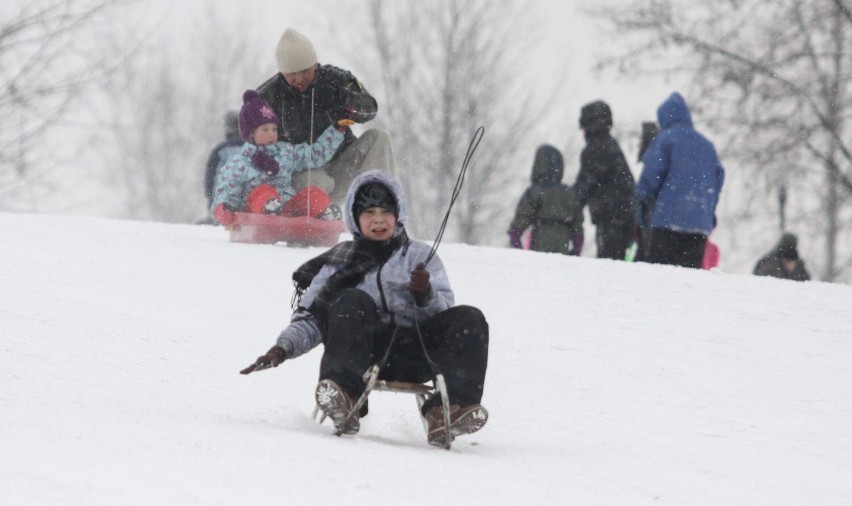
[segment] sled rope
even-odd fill
[[[444,217],[437,236],[424,264],[424,267],[433,258],[442,239],[452,208],[460,193],[469,164],[484,134],[484,127],[480,125],[475,132],[470,142],[459,173],[450,201],[449,205]],[[421,349],[433,376],[438,377],[443,381],[443,376],[437,365],[431,358],[426,348],[425,342],[419,324],[418,310],[416,302],[412,301],[413,313],[413,318],[416,332]],[[443,399],[445,406],[445,415],[449,424],[447,407],[448,399]]]
[[[423,266],[428,264],[435,254],[440,243],[447,225],[452,208],[460,193],[468,166],[484,134],[484,127],[480,125],[475,132],[470,142],[452,193],[450,203],[443,219],[438,233],[428,256]]]
[[[307,207],[306,220],[307,222],[311,215],[311,194],[312,174],[314,159],[313,146],[314,124],[315,91],[315,87],[312,86],[311,91],[311,112],[310,119],[309,142],[309,148],[310,152],[309,159],[307,186],[308,190],[307,195]]]

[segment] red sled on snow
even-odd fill
[[[267,214],[236,212],[234,222],[230,229],[230,242],[271,244],[284,241],[290,245],[330,247],[338,243],[340,234],[347,231],[342,220],[322,220],[305,216],[289,217]]]

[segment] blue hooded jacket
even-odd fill
[[[656,200],[650,223],[650,227],[668,229],[676,232],[709,235],[713,227],[713,219],[724,180],[724,171],[713,144],[693,128],[690,112],[682,96],[675,91],[659,107],[657,113],[661,131],[649,146],[642,159],[644,167],[636,188],[637,199],[641,201]]]

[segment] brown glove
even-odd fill
[[[411,272],[409,288],[410,292],[414,295],[414,298],[418,306],[425,306],[428,302],[430,298],[432,286],[429,280],[430,276],[429,272],[425,268],[425,266],[421,263],[416,266],[414,271]]]
[[[431,287],[429,279],[430,279],[430,275],[422,263],[416,266],[414,271],[411,272],[409,290],[413,293],[419,295],[424,295],[428,294]]]
[[[240,371],[240,374],[246,375],[256,371],[259,371],[280,365],[283,361],[287,359],[286,351],[282,347],[275,345],[265,354],[257,358],[257,360],[250,366]]]

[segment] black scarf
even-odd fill
[[[396,250],[403,246],[407,247],[409,240],[403,228],[395,237],[385,242],[372,241],[360,237],[353,241],[348,241],[338,244],[329,250],[301,265],[293,274],[293,279],[296,289],[291,306],[296,306],[316,275],[323,266],[330,263],[341,263],[344,264],[329,277],[307,310],[314,316],[324,335],[328,316],[328,309],[334,295],[344,289],[354,287],[363,280],[366,274],[374,268],[380,268]]]

